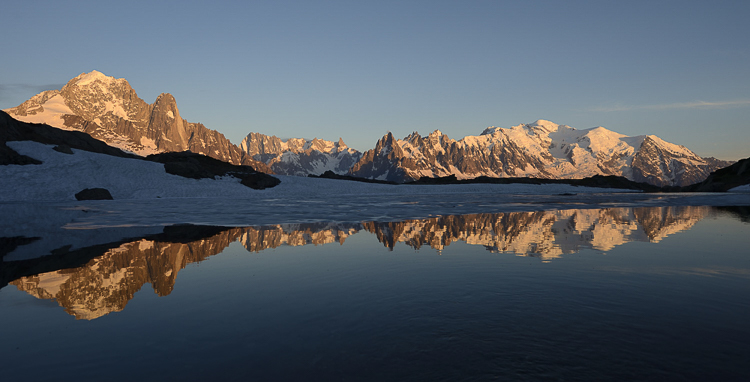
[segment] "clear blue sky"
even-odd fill
[[[61,1],[5,0],[0,11],[2,63],[0,73],[0,108],[14,107],[43,89],[57,89],[80,73],[96,69],[108,75],[127,79],[141,98],[150,103],[163,91],[174,94],[183,117],[221,132],[236,144],[249,132],[289,137],[342,139],[358,150],[370,149],[389,130],[399,139],[416,130],[425,136],[437,128],[455,139],[480,134],[488,125],[505,127],[545,119],[581,129],[600,126],[628,135],[653,134],[671,142],[687,146],[698,154],[732,160],[750,156],[750,1],[311,1]]]

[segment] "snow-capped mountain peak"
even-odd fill
[[[275,136],[270,136],[254,132],[247,135],[240,144],[240,149],[248,156],[269,166],[275,174],[305,176],[309,174],[319,175],[329,170],[339,174],[346,174],[350,167],[360,159],[362,153],[348,147],[341,138],[336,142],[315,138],[308,140],[300,138],[294,138],[283,140]]]
[[[111,83],[124,80],[125,79],[115,79],[114,77],[110,77],[96,70],[92,70],[91,72],[87,73],[82,73],[67,83],[69,85],[82,86],[86,86],[91,84],[97,82],[104,84],[111,84]]]
[[[731,163],[700,158],[685,147],[669,143],[655,136],[643,136],[629,137],[612,131],[600,126],[582,130],[545,120],[538,120],[532,123],[516,125],[509,128],[489,127],[478,136],[467,136],[457,142],[436,131],[424,138],[417,133],[413,133],[391,145],[378,145],[375,150],[383,152],[372,155],[368,150],[358,164],[352,168],[351,175],[389,180],[400,182],[429,177],[454,175],[460,179],[472,178],[480,176],[497,177],[580,178],[598,175],[619,175],[632,180],[651,183],[657,185],[688,185],[703,179],[712,171]],[[362,162],[367,160],[376,161],[371,165]],[[392,146],[401,150],[389,151]]]
[[[533,128],[541,129],[541,130],[549,132],[557,131],[558,129],[561,125],[559,125],[553,122],[547,120],[539,119],[527,125],[528,127]]]
[[[348,146],[346,145],[341,137],[339,137],[339,139],[336,144],[337,151],[346,151],[348,148]]]
[[[110,77],[96,70],[72,78],[62,89],[45,91],[14,108],[5,110],[13,117],[24,122],[43,123],[62,129],[84,132],[115,147],[141,155],[146,155],[168,151],[191,151],[235,164],[248,164],[262,171],[269,171],[264,165],[244,157],[240,150],[221,134],[200,124],[187,122],[181,118],[174,97],[168,93],[161,93],[152,105],[139,98],[126,79]]]

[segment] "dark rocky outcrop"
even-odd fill
[[[702,182],[685,187],[679,191],[692,192],[723,192],[739,186],[750,184],[750,157],[739,161],[727,167],[714,171]]]
[[[52,127],[48,125],[22,122],[13,118],[5,112],[0,110],[0,165],[13,164],[40,164],[40,161],[17,153],[5,144],[9,141],[33,141],[57,146],[77,149],[114,156],[128,158],[141,158],[135,155],[126,153],[119,149],[112,147],[101,141],[96,139],[85,133],[73,131],[67,131]]]
[[[218,176],[231,175],[241,179],[242,184],[255,189],[262,189],[272,187],[280,183],[278,179],[261,172],[248,165],[234,165],[217,159],[187,151],[166,153],[151,155],[146,158],[125,152],[96,139],[83,132],[62,130],[47,125],[22,122],[14,119],[5,112],[0,111],[0,165],[15,164],[38,164],[42,162],[30,157],[19,154],[6,145],[6,142],[28,140],[47,144],[56,145],[55,149],[61,152],[72,153],[71,148],[120,157],[164,163],[166,173],[191,178],[209,178],[214,179]]]
[[[146,159],[147,160],[164,164],[165,172],[175,175],[196,179],[207,178],[214,179],[220,176],[233,176],[240,179],[242,184],[253,189],[263,189],[273,187],[279,184],[280,180],[264,173],[258,172],[250,166],[239,166],[228,163],[203,155],[187,151],[183,152],[174,152],[149,155]]]
[[[18,153],[9,147],[7,146],[5,142],[0,142],[0,165],[23,165],[40,164],[44,163],[38,160]]]
[[[87,188],[75,194],[75,198],[80,201],[83,200],[114,200],[111,194],[108,189],[102,188]]]
[[[69,146],[65,145],[58,145],[52,148],[56,151],[58,152],[71,155],[74,154],[72,150]]]
[[[579,179],[570,180],[570,184],[576,186],[607,188],[627,189],[634,190],[640,190],[646,192],[657,192],[664,191],[663,187],[659,187],[652,184],[641,182],[635,182],[624,177],[611,175],[607,176],[601,175],[595,175],[595,176]]]
[[[238,175],[233,175],[240,178],[240,183],[248,187],[259,190],[275,187],[282,182],[277,178],[264,173],[258,172],[253,173]]]
[[[404,184],[411,185],[426,184],[430,185],[449,184],[474,184],[478,183],[491,184],[565,184],[574,186],[604,188],[612,188],[634,190],[638,190],[648,192],[660,192],[663,188],[644,183],[635,182],[619,176],[609,176],[597,175],[581,179],[555,179],[533,178],[499,178],[482,176],[468,179],[457,179],[455,175],[451,175],[443,177],[422,177],[418,180]]]
[[[354,181],[367,183],[384,184],[390,184],[394,185],[398,183],[390,181],[379,180],[352,176],[348,175],[343,175],[337,174],[329,170],[319,175],[308,175],[308,177],[317,178],[321,178],[343,180]]]

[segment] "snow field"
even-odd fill
[[[254,190],[240,184],[238,179],[231,177],[216,180],[206,179],[195,180],[165,173],[163,164],[134,159],[121,158],[74,149],[74,155],[60,153],[52,149],[53,145],[46,145],[35,142],[25,141],[21,142],[7,142],[8,146],[20,153],[42,161],[42,165],[12,165],[0,166],[0,178],[2,182],[0,201],[42,201],[75,200],[74,195],[85,188],[107,188],[115,199],[134,199],[174,197],[239,197],[246,196]]]

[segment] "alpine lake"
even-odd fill
[[[155,232],[78,248],[64,248],[29,259],[13,259],[12,252],[41,240],[38,236],[3,238],[0,299],[0,372],[4,381],[96,380],[101,381],[228,380],[297,381],[655,380],[750,380],[750,209],[744,207],[664,206],[652,207],[559,210],[440,216],[397,221],[327,222],[237,227],[174,225]]]

